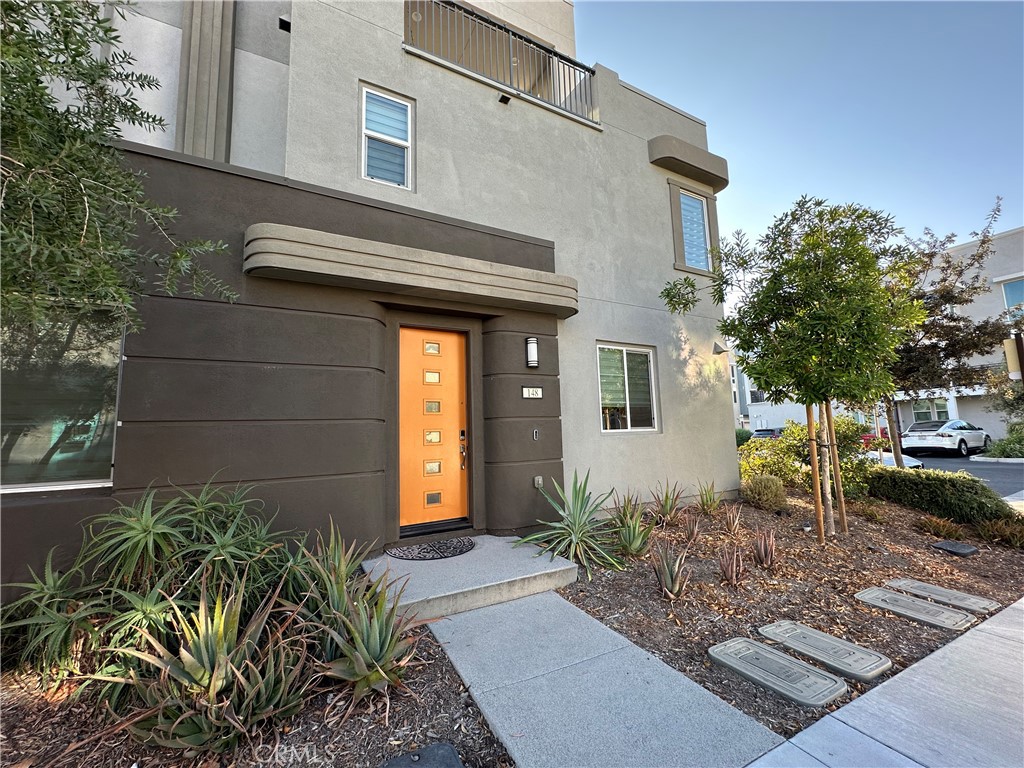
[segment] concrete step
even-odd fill
[[[473,537],[475,545],[471,551],[459,556],[436,560],[413,561],[399,559],[386,555],[364,561],[363,569],[375,577],[390,569],[390,579],[398,581],[392,592],[405,583],[400,602],[406,610],[422,619],[436,618],[505,602],[563,587],[577,580],[577,565],[558,556],[553,559],[533,545],[513,546],[518,537],[483,536]]]

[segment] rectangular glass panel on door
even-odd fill
[[[399,360],[399,502],[401,527],[448,521],[458,524],[468,519],[468,427],[466,337],[464,333],[404,327],[400,329]]]

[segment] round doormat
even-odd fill
[[[474,548],[475,544],[472,538],[464,537],[408,546],[388,548],[384,550],[387,555],[404,560],[432,560],[453,557],[464,554]]]

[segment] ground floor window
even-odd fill
[[[598,345],[598,355],[601,410],[601,431],[627,431],[652,430],[656,428],[656,420],[653,385],[653,354],[651,350],[605,345]]]
[[[5,326],[0,334],[3,347],[0,428],[0,479],[5,487],[110,481],[122,339],[122,327],[107,314],[92,314],[34,329]]]
[[[913,412],[914,422],[929,421],[933,420],[940,421],[945,421],[949,419],[948,401],[943,398],[937,398],[933,400],[918,400],[913,403]]]

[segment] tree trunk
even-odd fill
[[[819,443],[818,447],[821,465],[821,476],[820,481],[825,535],[831,538],[835,536],[835,522],[833,512],[831,486],[831,465],[827,422],[824,405],[819,403],[818,410],[818,423]]]
[[[832,461],[834,468],[836,495],[841,530],[845,534],[849,533],[846,515],[845,500],[842,481],[842,473],[838,453],[838,448],[831,402],[826,402],[825,407]]]
[[[814,498],[818,541],[819,545],[824,545],[825,540],[818,456],[813,407],[809,403],[806,408],[812,478],[812,486]]]
[[[900,440],[900,433],[898,425],[896,421],[896,413],[894,399],[890,396],[885,396],[883,400],[891,445],[891,449],[896,467],[905,468]]]

